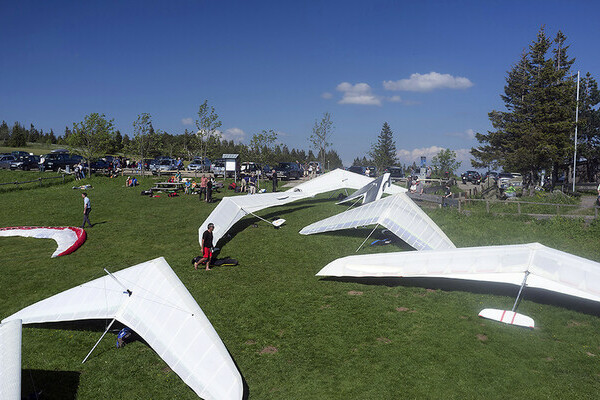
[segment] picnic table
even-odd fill
[[[153,191],[172,192],[176,192],[182,190],[184,190],[185,186],[185,182],[159,182],[154,185],[150,190]]]

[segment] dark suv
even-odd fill
[[[60,169],[66,169],[67,166],[72,167],[76,164],[82,162],[82,157],[78,155],[73,155],[66,153],[51,153],[44,156],[45,160],[44,165],[46,170],[50,170],[57,171]]]
[[[464,185],[468,182],[470,182],[474,184],[480,184],[481,182],[481,175],[476,171],[467,171],[461,175],[462,181]]]
[[[275,168],[278,178],[283,179],[298,179],[302,177],[303,173],[299,165],[293,162],[282,162]]]

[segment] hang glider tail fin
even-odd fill
[[[479,316],[484,318],[493,320],[512,325],[515,325],[533,329],[535,325],[533,319],[525,315],[517,313],[512,311],[496,309],[483,309],[479,314]]]

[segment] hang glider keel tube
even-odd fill
[[[82,364],[86,362],[89,357],[109,330],[115,321],[116,317],[112,319],[110,323],[107,327],[104,332],[86,356],[82,362]],[[103,270],[125,290],[122,294],[128,294],[129,298],[131,296],[133,292],[125,287],[112,273],[105,268]]]
[[[526,271],[516,299],[511,311],[496,309],[483,309],[479,314],[480,317],[493,320],[512,325],[515,325],[534,329],[534,320],[526,315],[520,314],[515,312],[518,303],[530,272]]]
[[[267,223],[272,225],[276,228],[278,228],[286,222],[286,220],[281,218],[271,222],[259,216],[252,212],[245,210],[242,208],[241,210],[247,214],[249,214]]]

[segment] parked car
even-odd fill
[[[254,162],[243,162],[241,165],[240,171],[241,175],[250,175],[253,173],[257,174],[261,174],[262,170],[260,165]]]
[[[39,165],[40,157],[36,155],[25,155],[27,156],[22,156],[16,160],[11,163],[10,168],[12,170],[20,169],[26,171],[24,170],[38,169]]]
[[[153,174],[155,173],[167,171],[176,170],[177,166],[176,164],[176,160],[163,158],[165,159],[162,159],[158,160],[151,166],[150,170],[151,170]]]
[[[79,155],[73,155],[68,153],[62,152],[53,152],[44,156],[45,160],[44,165],[46,170],[58,171],[61,169],[65,169],[68,167],[72,167],[76,164],[82,162],[83,158]]]
[[[513,173],[503,172],[499,174],[497,185],[499,189],[505,189],[511,185],[511,184],[515,187],[519,187],[519,188],[523,186],[523,179],[520,173]]]
[[[286,180],[293,179],[299,179],[303,176],[303,172],[297,163],[293,162],[280,162],[278,166],[274,168],[277,174],[278,178],[283,180],[288,179]]]
[[[188,172],[189,171],[210,171],[211,163],[211,161],[207,158],[197,157],[192,160],[192,161],[187,167]]]
[[[11,154],[2,154],[4,155],[0,155],[0,168],[7,169],[9,169],[11,165],[12,162],[16,161],[16,158]]]
[[[362,175],[366,174],[365,173],[366,168],[362,166],[349,166],[347,170],[351,172],[356,173]]]
[[[393,180],[403,178],[405,176],[402,167],[391,166],[385,169],[385,173],[390,173],[390,178]]]
[[[215,176],[220,175],[225,176],[225,160],[221,158],[216,160],[215,160],[211,166],[211,171]]]
[[[377,170],[375,166],[367,166],[365,169],[365,175],[371,177],[376,177],[377,175]],[[367,171],[368,169],[368,173],[367,175]]]
[[[102,171],[107,170],[110,168],[110,162],[107,161],[103,159],[98,159],[100,160],[95,161],[90,164],[90,168],[92,172]],[[87,164],[85,166],[87,169]]]
[[[22,157],[27,156],[33,155],[33,153],[29,153],[24,151],[12,151],[11,153],[14,157],[18,159]]]
[[[481,176],[479,172],[470,170],[463,173],[461,176],[463,184],[465,184],[468,182],[470,182],[474,184],[480,184],[481,182]]]
[[[498,179],[498,172],[494,171],[487,171],[482,177],[482,181],[486,181],[488,178],[494,180],[494,183],[497,183]]]

